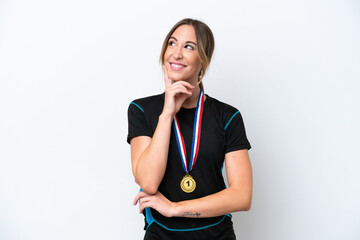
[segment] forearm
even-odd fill
[[[176,208],[175,212],[177,216],[192,217],[211,217],[218,216],[238,211],[246,211],[250,209],[252,200],[253,183],[252,182],[252,171],[247,149],[241,150],[230,152],[225,155],[225,164],[229,187],[219,192],[197,199],[175,203]]]
[[[171,130],[172,116],[165,114],[161,114],[155,131],[150,143],[140,156],[135,167],[134,172],[135,179],[142,189],[144,191],[150,194],[154,194],[157,190],[166,170],[168,154]]]
[[[180,217],[198,217],[202,218],[219,216],[238,211],[248,211],[251,206],[251,193],[242,191],[239,189],[229,187],[217,193],[201,198],[192,200],[184,201],[179,202],[175,203],[175,216]]]

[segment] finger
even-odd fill
[[[189,83],[190,82],[179,80],[181,81],[178,81],[176,82],[185,86],[190,89],[194,89],[196,87],[192,85]]]
[[[139,199],[145,197],[146,195],[147,194],[142,191],[140,191],[136,196],[134,199],[133,204],[134,205],[136,205],[138,203]]]
[[[190,97],[192,95],[190,94],[183,94],[179,96],[178,99],[179,103],[182,105],[186,99]]]
[[[175,95],[182,93],[186,94],[187,95],[192,95],[193,89],[189,90],[185,87],[181,85],[179,85],[169,91],[171,92],[171,93]]]
[[[144,209],[149,207],[153,208],[154,206],[153,202],[149,200],[142,202],[139,206],[139,213],[143,213]]]
[[[173,84],[174,86],[181,85],[182,85],[189,89],[193,89],[196,87],[192,85],[188,82],[184,81],[179,80],[181,81],[177,81]]]
[[[164,76],[165,86],[168,86],[172,84],[170,79],[168,77],[167,67],[164,65],[163,66],[164,72]]]
[[[133,201],[133,205],[136,205],[137,204],[139,199],[140,199],[139,194],[137,194]]]
[[[142,200],[140,201],[139,202],[139,212],[143,212],[141,211],[145,208],[143,207],[144,205],[144,204],[148,203],[151,199],[151,197],[145,197],[140,199]]]

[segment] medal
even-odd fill
[[[195,113],[194,125],[193,130],[193,134],[191,151],[190,162],[190,166],[188,167],[186,159],[186,152],[185,145],[182,134],[181,134],[177,116],[175,115],[173,122],[174,130],[176,138],[182,164],[186,174],[180,182],[180,186],[183,191],[187,193],[190,193],[194,191],[196,187],[196,183],[193,177],[188,174],[193,168],[197,159],[200,141],[201,125],[204,101],[204,95],[200,88],[200,92]]]
[[[196,187],[196,183],[192,176],[191,176],[188,174],[184,176],[181,181],[180,184],[182,190],[187,193],[190,193],[194,191]]]

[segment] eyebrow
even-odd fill
[[[195,45],[196,46],[198,45],[194,42],[190,41],[186,41],[186,43],[191,43]],[[175,37],[171,36],[170,39],[172,38],[173,39],[177,41],[178,41]]]

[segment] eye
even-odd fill
[[[190,45],[185,45],[185,48],[190,50],[194,50],[194,47]]]
[[[175,42],[171,41],[169,41],[168,45],[171,46],[175,46]]]

